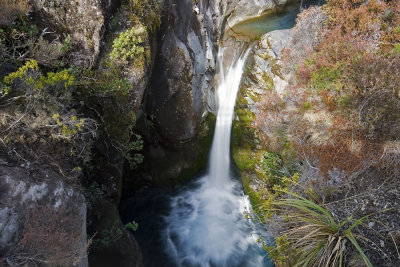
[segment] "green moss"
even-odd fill
[[[260,95],[251,90],[251,86],[247,87],[243,86],[238,95],[235,110],[237,116],[233,122],[232,129],[232,138],[231,149],[234,162],[240,172],[244,191],[248,195],[253,208],[253,211],[261,222],[265,222],[266,218],[271,217],[272,204],[278,193],[278,189],[286,188],[292,184],[299,176],[293,175],[295,171],[294,165],[295,153],[287,139],[285,126],[276,133],[283,145],[279,153],[272,153],[267,151],[265,146],[261,144],[257,137],[257,130],[252,123],[255,119],[255,114],[249,109],[248,97],[255,102],[259,102]],[[265,72],[263,78],[265,83],[273,88],[273,79]],[[257,181],[257,189],[253,189],[250,185],[252,181]],[[287,175],[289,178],[285,177],[283,170],[288,171]],[[252,65],[246,67],[251,71]],[[251,76],[251,73],[246,74]]]
[[[234,161],[236,165],[241,171],[245,170],[249,170],[254,169],[255,165],[254,163],[254,159],[252,157],[251,150],[247,149],[236,148],[233,154]]]
[[[249,199],[254,211],[260,218],[264,216],[261,215],[263,215],[258,208],[259,207],[260,207],[262,202],[260,198],[256,192],[250,187],[250,180],[251,178],[249,173],[242,173],[242,182],[245,194],[249,196]]]
[[[336,66],[332,67],[323,67],[316,71],[311,74],[310,86],[315,90],[319,92],[323,90],[331,91],[339,91],[341,90],[343,86],[340,79],[341,78],[341,74],[340,61]]]
[[[135,0],[128,0],[129,5],[132,13],[134,14],[135,18],[139,19],[142,23],[148,27],[152,32],[156,32],[158,28],[159,28],[161,24],[160,7],[158,1]]]

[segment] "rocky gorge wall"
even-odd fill
[[[0,208],[2,241],[1,246],[1,260],[7,263],[29,261],[48,262],[48,257],[31,259],[15,257],[14,243],[23,242],[22,249],[31,249],[36,245],[28,239],[29,227],[37,230],[49,231],[55,227],[74,237],[69,244],[60,244],[82,266],[88,266],[86,247],[92,242],[88,262],[95,266],[142,266],[140,250],[132,234],[126,230],[119,217],[118,206],[124,186],[139,185],[163,186],[175,184],[191,177],[206,166],[213,133],[214,115],[216,111],[215,94],[216,52],[226,28],[253,16],[280,10],[287,1],[188,1],[162,1],[157,9],[154,1],[138,1],[142,6],[136,7],[121,1],[66,1],[36,0],[25,20],[3,25],[7,35],[15,25],[35,25],[38,31],[23,32],[24,49],[15,61],[17,53],[10,50],[14,42],[1,42],[2,56],[7,57],[7,64],[0,64],[0,71],[3,77],[15,72],[31,58],[37,61],[43,74],[34,73],[45,76],[65,68],[73,69],[75,80],[62,103],[53,101],[58,97],[55,92],[66,86],[52,88],[58,83],[50,81],[45,95],[39,94],[40,101],[33,106],[19,102],[10,109],[8,104],[27,92],[37,92],[25,88],[21,80],[7,85],[13,94],[2,93],[0,101],[7,104],[2,116],[2,141],[0,170],[2,174],[1,189],[5,199]],[[126,60],[110,60],[115,39],[132,30],[142,40],[136,44],[144,50],[137,57]],[[57,218],[64,217],[71,221],[71,228],[29,222],[35,218],[31,211],[46,212],[54,223],[60,223]],[[138,169],[127,167],[140,148],[132,148],[132,144],[140,144],[137,133],[143,134],[145,163]],[[154,11],[155,16],[143,12],[143,8]],[[108,232],[119,232],[110,237]],[[85,222],[89,226],[87,236]],[[46,240],[42,245],[46,248]]]
[[[290,2],[258,1],[253,2],[245,1],[164,1],[165,13],[159,35],[159,46],[150,86],[145,98],[145,115],[139,127],[146,139],[148,145],[145,149],[145,153],[149,160],[145,173],[139,175],[138,179],[148,183],[164,184],[172,183],[189,178],[206,166],[209,152],[207,148],[211,147],[211,136],[213,129],[214,116],[217,110],[215,99],[217,64],[217,58],[218,46],[222,44],[225,32],[239,21],[279,11]],[[166,163],[165,158],[171,159]]]

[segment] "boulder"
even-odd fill
[[[84,67],[90,67],[94,65],[99,55],[101,43],[105,30],[105,23],[111,11],[117,6],[120,1],[116,0],[111,0],[107,1],[103,0],[78,0],[74,1],[54,0],[34,0],[33,2],[35,9],[45,11],[57,25],[59,28],[64,29],[66,34],[70,34],[71,38],[71,43],[75,47],[70,56],[74,65]]]
[[[9,264],[39,263],[48,265],[70,264],[77,264],[77,266],[88,266],[86,251],[87,247],[86,224],[86,204],[84,196],[76,187],[66,183],[58,173],[44,167],[40,169],[27,166],[17,167],[1,165],[0,170],[0,192],[1,196],[0,209],[0,255],[4,256],[0,260],[5,260]]]

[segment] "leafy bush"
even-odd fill
[[[32,59],[26,63],[15,72],[8,75],[4,78],[4,83],[10,85],[15,85],[20,84],[20,88],[25,88],[26,92],[32,97],[39,94],[43,90],[47,91],[57,89],[58,92],[55,92],[59,95],[63,95],[67,93],[68,88],[74,84],[75,77],[70,70],[63,70],[55,73],[53,72],[48,72],[46,76],[42,75],[39,68],[37,61]],[[35,91],[39,91],[36,94]]]
[[[128,161],[131,169],[133,169],[142,163],[144,158],[142,154],[140,152],[142,151],[143,147],[143,140],[141,136],[136,134],[135,136],[136,140],[129,142],[126,148],[127,153],[126,151],[125,157]]]
[[[110,52],[110,57],[115,60],[120,60],[124,61],[135,59],[135,57],[142,55],[145,51],[142,45],[142,41],[141,37],[136,35],[136,30],[133,26],[132,28],[125,31],[121,33],[118,37],[114,39],[112,47],[113,49],[111,53]]]
[[[139,17],[140,21],[141,21],[154,32],[160,27],[161,21],[160,16],[160,12],[159,1],[143,0],[127,0],[129,1],[129,5],[132,11],[132,13]]]
[[[73,161],[74,166],[70,166],[69,171],[58,168],[63,177],[70,179],[76,179],[80,173],[76,167],[87,164],[90,159],[90,145],[96,136],[97,124],[93,119],[79,117],[78,113],[71,105],[75,88],[75,76],[72,70],[64,70],[42,74],[37,61],[31,60],[14,72],[5,77],[0,102],[4,106],[0,128],[4,134],[2,141],[11,148],[17,146],[23,139],[24,145],[21,152],[36,158],[39,153],[42,158],[46,158],[52,161],[59,157],[63,158],[67,157]],[[46,144],[37,142],[46,137]],[[48,154],[44,153],[46,149]]]

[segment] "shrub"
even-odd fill
[[[275,201],[274,206],[286,208],[285,213],[287,214],[286,225],[290,229],[283,232],[281,236],[277,240],[284,240],[287,242],[277,242],[277,246],[283,246],[288,254],[284,254],[285,260],[292,258],[295,262],[294,266],[344,266],[344,255],[348,252],[351,247],[348,243],[352,245],[357,251],[366,265],[371,267],[372,265],[370,261],[361,248],[356,239],[366,239],[361,236],[354,234],[352,230],[364,223],[369,215],[356,219],[351,216],[339,221],[335,219],[328,209],[321,205],[316,204],[315,202],[300,196],[292,194],[293,198],[287,198]],[[267,246],[267,250],[275,250]],[[290,246],[286,243],[289,242]]]
[[[41,65],[49,67],[56,67],[65,64],[61,61],[63,56],[67,53],[71,46],[70,35],[67,35],[63,43],[56,39],[50,42],[46,40],[41,35],[34,45],[31,52],[34,59],[38,61]]]
[[[14,23],[9,27],[5,27],[0,30],[0,57],[1,61],[5,62],[9,61],[14,62],[21,62],[27,59],[32,58],[32,52],[39,37],[37,27],[26,22],[25,18],[21,18]]]
[[[110,57],[115,60],[120,60],[124,61],[135,59],[135,57],[142,55],[145,51],[142,45],[142,41],[141,37],[136,35],[136,30],[133,26],[132,28],[125,31],[121,33],[118,37],[114,39],[112,47],[113,49],[111,53],[110,52]]]
[[[259,126],[266,130],[269,141],[277,139],[275,129],[279,129],[279,125],[287,124],[289,141],[301,156],[308,162],[314,162],[326,179],[330,170],[337,168],[345,172],[347,177],[351,177],[371,165],[378,166],[383,152],[385,140],[398,140],[398,129],[400,129],[400,71],[400,57],[397,52],[400,36],[398,25],[400,21],[400,5],[398,1],[383,1],[339,0],[329,1],[323,6],[303,11],[299,17],[290,42],[283,54],[284,66],[296,74],[296,79],[290,88],[290,95],[281,98],[286,102],[276,116],[270,111],[271,93],[263,96],[261,102],[270,104],[262,108],[257,120]],[[394,163],[392,170],[399,164]],[[275,118],[281,117],[280,121]]]
[[[20,16],[25,14],[30,11],[31,8],[29,4],[29,0],[0,0],[0,25],[8,25],[10,24],[16,19]]]
[[[13,266],[27,265],[34,266],[42,265],[49,266],[75,266],[86,254],[90,241],[88,243],[82,242],[82,227],[84,222],[79,220],[71,214],[67,213],[65,207],[62,206],[56,209],[50,205],[46,205],[33,209],[29,209],[25,210],[24,219],[24,227],[21,239],[16,247],[5,256],[8,263]]]
[[[127,0],[129,1],[129,5],[133,14],[135,14],[140,20],[145,25],[154,32],[160,27],[161,21],[160,16],[160,12],[159,1],[143,0]]]
[[[34,97],[39,95],[39,92],[45,91],[47,92],[56,90],[56,95],[62,95],[67,94],[68,89],[74,84],[75,77],[70,70],[63,70],[55,73],[53,72],[48,72],[46,76],[42,75],[39,68],[37,61],[32,59],[26,63],[15,72],[8,75],[4,78],[4,82],[9,85],[14,85],[14,88],[16,88],[18,83],[20,88],[25,88],[26,94],[30,94],[29,97]]]
[[[79,117],[78,113],[71,105],[75,88],[75,74],[70,70],[63,70],[56,72],[49,72],[45,75],[41,73],[37,61],[31,60],[14,72],[4,77],[4,83],[0,100],[4,108],[1,116],[0,129],[5,135],[1,138],[8,149],[19,147],[25,155],[29,155],[36,159],[38,154],[43,158],[49,159],[63,177],[70,181],[75,179],[80,175],[75,167],[84,165],[89,162],[91,153],[90,144],[96,138],[97,124],[93,119]],[[53,162],[58,158],[63,160],[67,157],[72,160],[73,166],[69,166],[64,169]],[[24,146],[17,146],[23,141]],[[43,143],[38,141],[47,140]],[[46,149],[49,156],[44,152]]]

